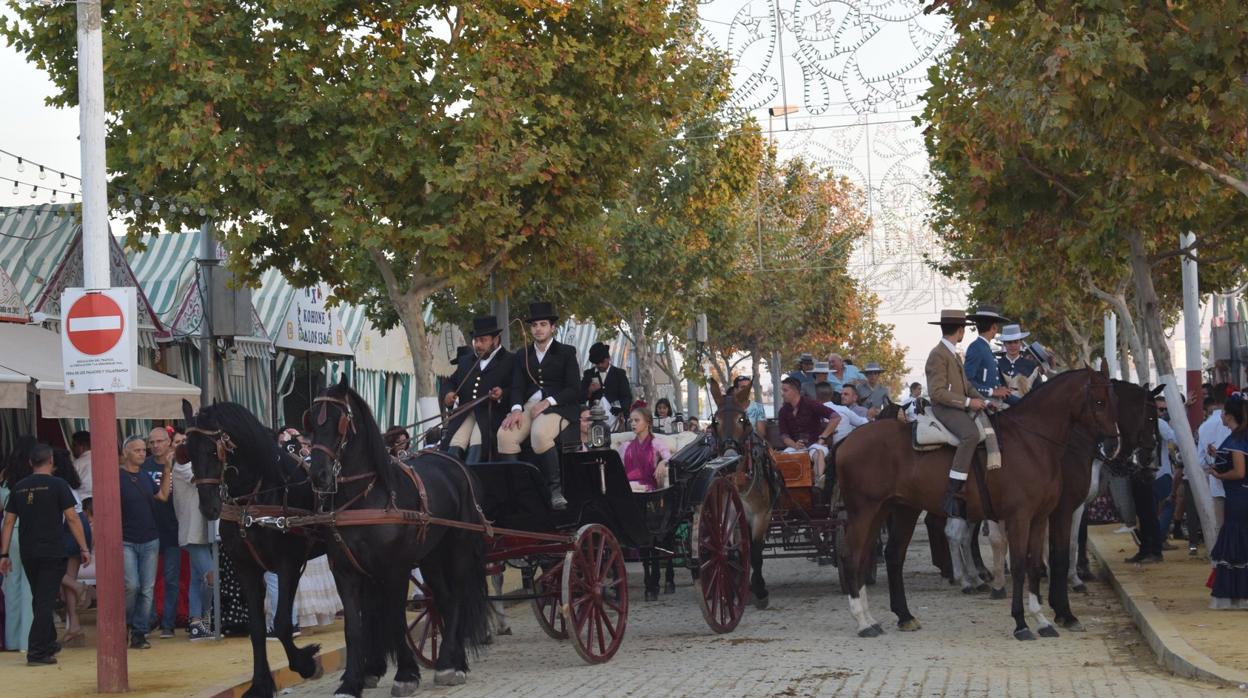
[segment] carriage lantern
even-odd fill
[[[605,412],[599,404],[595,404],[590,411],[589,444],[591,448],[598,449],[605,448],[610,442],[610,437]]]
[[[684,425],[685,427],[683,412],[675,412],[675,415],[672,424],[672,429],[673,433],[680,433],[684,431]]]

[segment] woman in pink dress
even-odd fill
[[[667,486],[667,463],[671,456],[670,449],[652,433],[652,415],[646,407],[634,408],[630,415],[630,425],[636,438],[619,446],[627,476],[634,491],[651,491]],[[662,561],[657,560],[643,560],[645,587],[645,600],[650,601],[657,600]],[[668,585],[674,592],[673,570],[668,570]],[[669,569],[672,563],[668,560]]]

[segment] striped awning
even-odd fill
[[[199,251],[200,235],[198,231],[179,232],[144,237],[142,241],[143,250],[127,250],[127,255],[135,276],[164,325],[173,329],[173,321],[186,295],[192,288],[197,276],[196,262]]]
[[[45,206],[14,208],[0,208],[0,264],[10,276],[27,307],[33,310],[41,294],[77,236],[79,227],[79,206],[49,204]]]

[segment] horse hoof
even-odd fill
[[[1051,625],[1046,625],[1038,628],[1038,633],[1041,637],[1052,638],[1059,637],[1059,632]]]
[[[979,575],[982,581],[988,583],[994,581],[994,576],[991,572],[987,571],[980,571]]]
[[[420,683],[419,677],[417,679],[409,681],[395,681],[391,688],[390,695],[397,698],[412,696],[417,694]]]
[[[911,618],[905,621],[899,621],[897,625],[899,631],[908,632],[913,632],[921,629],[921,625],[918,620],[914,618]]]
[[[512,630],[509,625],[499,629],[496,633],[499,636],[512,636]]]
[[[991,592],[992,589],[990,585],[986,583],[982,583],[974,589],[978,593],[986,593]]]
[[[990,599],[998,600],[1007,598],[1007,594],[1004,588],[999,589],[995,589],[991,590],[990,595]]]
[[[1014,632],[1014,639],[1021,641],[1034,641],[1036,637],[1029,628],[1022,628]]]
[[[858,631],[858,636],[861,638],[876,638],[883,634],[878,625],[872,625],[874,626],[869,626]]]
[[[769,596],[764,596],[755,598],[754,603],[755,608],[761,610],[767,609],[769,605]]]
[[[364,687],[369,689],[376,688],[379,684],[381,676],[376,676],[366,675],[363,680]]]
[[[461,670],[440,670],[435,673],[434,684],[442,686],[454,686],[466,683],[466,673]]]
[[[324,677],[324,669],[323,665],[318,661],[312,674],[307,680],[318,680]]]
[[[885,633],[880,623],[874,623],[871,627],[877,631],[877,634],[882,635]]]
[[[964,594],[969,595],[977,593],[977,588],[973,586],[968,586],[961,587],[961,592]]]
[[[1072,586],[1072,590],[1078,593],[1087,593],[1087,586],[1084,584],[1081,584]]]

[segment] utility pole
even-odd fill
[[[216,295],[214,284],[215,273],[220,261],[217,256],[213,222],[208,218],[201,226],[199,257],[200,273],[200,289],[203,306],[201,310],[199,356],[201,384],[201,406],[211,405],[215,395],[217,383],[217,375],[215,355],[215,340],[213,331],[214,315],[213,299]],[[220,550],[211,522],[205,521],[213,564],[213,580],[220,580]],[[220,584],[213,583],[213,626],[216,639],[222,639],[221,622]]]
[[[96,487],[94,502],[94,540],[97,574],[97,690],[102,693],[120,693],[128,690],[127,640],[125,613],[116,406],[113,393],[92,393],[88,395],[93,480]],[[81,165],[83,197],[82,224],[84,287],[90,289],[108,289],[111,284],[106,171],[101,6],[99,0],[79,0],[76,4]]]
[[[1103,355],[1105,359],[1108,373],[1113,378],[1118,378],[1120,374],[1117,331],[1117,316],[1112,310],[1104,313],[1103,346],[1104,346]]]
[[[1191,424],[1195,427],[1203,421],[1203,389],[1201,343],[1200,300],[1198,285],[1198,270],[1195,247],[1196,237],[1194,233],[1180,233],[1180,248],[1191,248],[1187,255],[1180,257],[1182,274],[1184,334],[1186,355],[1186,391],[1189,402],[1186,410]],[[1187,472],[1198,472],[1196,469]]]

